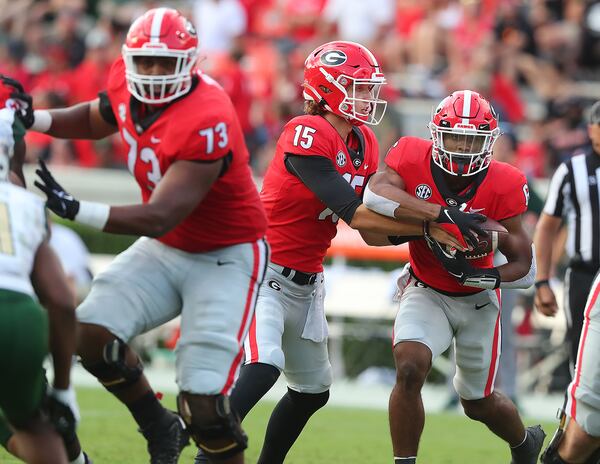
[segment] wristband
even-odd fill
[[[75,393],[72,387],[63,390],[54,388],[51,389],[51,393],[53,397],[66,404],[70,404],[71,401],[75,400]]]
[[[85,201],[80,201],[79,208],[74,220],[80,223],[85,224],[98,229],[103,230],[108,220],[110,212],[110,206],[102,203],[89,202]]]
[[[423,236],[429,236],[430,234],[430,225],[429,221],[425,220],[424,219],[422,223],[423,229]]]
[[[367,208],[377,213],[388,217],[395,218],[395,210],[401,205],[397,202],[392,200],[374,193],[367,184],[363,194],[363,202]]]
[[[46,110],[34,110],[34,121],[30,129],[39,132],[46,133],[50,128],[52,124],[52,117],[50,112]]]
[[[534,283],[535,288],[537,289],[543,286],[549,286],[549,279],[541,279],[543,280],[539,280]]]

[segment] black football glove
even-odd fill
[[[53,177],[43,161],[39,160],[40,167],[35,171],[42,183],[35,180],[34,185],[44,192],[47,196],[46,207],[62,218],[73,220],[79,211],[80,202],[67,192],[64,189]]]
[[[428,245],[436,257],[441,263],[448,273],[455,277],[462,285],[480,288],[496,289],[500,286],[501,278],[497,268],[476,268],[471,265],[465,257],[463,253],[459,251],[451,252],[446,250],[445,247],[432,237],[426,231],[424,237]]]
[[[457,207],[441,207],[441,209],[438,217],[434,222],[441,224],[455,224],[458,228],[463,236],[467,244],[474,248],[477,246],[478,242],[477,235],[486,237],[489,233],[478,224],[486,220],[486,216],[476,213],[466,213],[462,211]]]
[[[5,85],[12,87],[14,90],[9,96],[18,103],[19,107],[17,112],[17,116],[21,121],[27,130],[34,124],[34,114],[32,98],[28,93],[26,93],[21,83],[13,78],[0,74],[0,81]]]

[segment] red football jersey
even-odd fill
[[[198,83],[187,95],[167,105],[159,116],[145,130],[132,120],[131,107],[132,98],[126,86],[124,62],[119,58],[113,65],[110,72],[107,93],[123,140],[128,148],[128,167],[141,189],[143,202],[148,202],[152,192],[171,164],[179,160],[210,161],[225,157],[231,157],[226,172],[216,180],[207,194],[194,211],[173,229],[158,239],[165,244],[189,252],[203,252],[240,243],[255,241],[264,236],[266,228],[266,219],[257,190],[251,175],[248,153],[234,108],[228,96],[216,82],[206,75],[197,72]]]
[[[275,155],[265,175],[261,195],[268,217],[267,239],[271,246],[271,259],[274,263],[307,273],[321,272],[323,268],[322,262],[333,238],[336,234],[338,217],[328,208],[294,175],[288,172],[284,163],[285,153],[306,156],[321,156],[331,160],[339,173],[345,178],[360,197],[369,176],[376,172],[378,165],[378,143],[372,131],[367,126],[360,126],[355,129],[363,141],[362,163],[357,160],[355,166],[345,142],[333,126],[322,116],[303,115],[295,118],[287,123],[278,141]]]
[[[471,198],[464,203],[463,210],[469,212],[477,212],[499,221],[524,213],[527,209],[529,194],[526,178],[522,172],[508,164],[492,160],[482,181]],[[406,191],[410,194],[426,201],[446,206],[451,205],[460,206],[451,198],[446,198],[439,190],[432,175],[432,164],[431,160],[432,142],[412,137],[403,137],[390,150],[386,156],[385,163],[401,175],[405,183]],[[451,275],[446,271],[427,246],[425,239],[409,241],[410,263],[416,277],[435,289],[452,293],[478,293],[480,289],[463,286]],[[469,261],[474,267],[485,268],[493,267],[493,254]]]

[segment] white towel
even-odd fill
[[[301,338],[313,341],[313,342],[320,343],[327,339],[328,335],[328,328],[324,308],[325,288],[323,274],[319,273],[315,285],[314,295],[308,311],[306,320],[301,337]]]
[[[399,302],[407,285],[411,277],[409,269],[410,269],[410,265],[408,262],[404,267],[397,280],[397,289],[395,294],[393,298],[393,302]]]

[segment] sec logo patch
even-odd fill
[[[347,161],[345,153],[343,151],[339,151],[336,156],[336,164],[340,167],[341,167],[345,166]]]
[[[420,184],[416,187],[415,191],[415,195],[419,198],[423,200],[426,200],[430,198],[432,194],[432,190],[431,187],[426,184]]]

